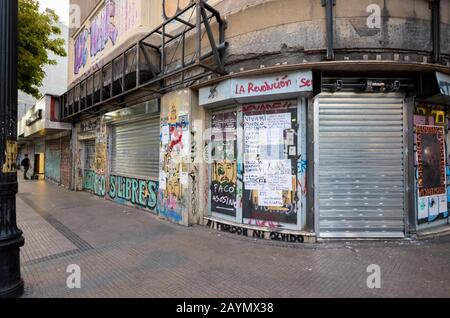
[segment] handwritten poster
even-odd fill
[[[276,206],[280,207],[283,206],[283,200],[282,191],[259,191],[258,194],[258,204],[261,206]]]

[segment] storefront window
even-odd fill
[[[211,157],[212,161],[210,194],[211,212],[223,214],[232,217],[236,217],[237,197],[236,199],[237,187],[237,115],[236,111],[226,111],[224,112],[214,113],[211,118]]]
[[[297,135],[298,126],[298,109],[296,100],[282,101],[243,105],[234,110],[219,111],[211,114],[210,161],[210,211],[212,215],[245,224],[273,228],[297,228],[298,217],[297,174],[297,168],[300,152]]]
[[[265,224],[277,228],[280,223],[297,224],[297,198],[296,194],[297,156],[298,148],[296,135],[297,117],[297,104],[295,100],[277,103],[267,103],[273,107],[254,107],[254,105],[243,105],[244,139],[243,217],[245,223]]]

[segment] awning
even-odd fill
[[[212,107],[221,106],[234,103],[251,103],[261,101],[268,101],[280,99],[294,98],[312,93],[313,88],[312,75],[312,70],[305,70],[257,76],[232,78],[210,86],[200,88],[199,93],[199,106]]]
[[[450,96],[450,75],[445,74],[438,72],[436,72],[436,75],[438,84],[441,94],[446,96]]]

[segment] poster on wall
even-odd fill
[[[440,215],[447,216],[447,207],[446,198],[447,194],[446,187],[446,167],[445,132],[444,127],[440,126],[420,125],[416,125],[417,161],[417,179],[418,201],[418,219],[419,223],[431,222],[439,218]]]
[[[446,174],[445,151],[445,135],[443,127],[433,126],[428,126],[416,125],[417,143],[418,167],[418,183],[419,195],[420,197],[446,194]]]

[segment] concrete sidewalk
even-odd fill
[[[44,181],[21,181],[17,198],[17,214],[19,227],[23,230],[26,244],[21,250],[22,262],[22,274],[26,285],[25,297],[386,297],[450,297],[450,237],[442,237],[431,240],[418,241],[329,243],[290,245],[236,236],[219,232],[200,226],[186,228],[168,223],[149,213],[103,200],[87,193],[69,191]],[[366,284],[368,274],[365,269],[371,264],[378,264],[381,268],[381,289],[369,289]],[[69,264],[78,264],[81,269],[81,289],[69,289],[66,285],[68,274],[66,270]]]

